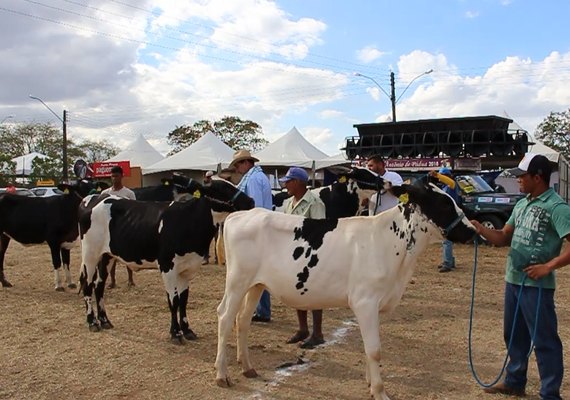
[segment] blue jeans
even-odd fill
[[[442,244],[443,254],[443,265],[447,267],[455,267],[455,259],[453,255],[453,242],[452,242],[448,240],[443,240]]]
[[[270,295],[268,291],[264,290],[261,297],[255,313],[257,316],[269,318],[271,317],[271,306]]]
[[[541,295],[537,330],[535,339],[534,348],[541,383],[540,396],[542,400],[560,400],[560,388],[563,377],[563,350],[557,327],[557,319],[554,302],[554,289],[543,289]],[[509,361],[506,368],[505,384],[510,387],[517,388],[525,388],[527,381],[528,354],[536,321],[538,294],[539,288],[525,286],[522,291],[517,319],[509,355]],[[520,286],[507,283],[505,291],[504,316],[504,341],[508,345],[513,324],[515,310],[519,296]]]

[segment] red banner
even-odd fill
[[[123,170],[123,176],[128,177],[130,176],[130,161],[119,161],[117,162],[95,162],[91,165],[92,171],[93,169],[92,177],[96,178],[109,177],[111,176],[111,171],[112,167],[116,166],[120,166]]]

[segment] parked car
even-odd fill
[[[16,188],[14,193],[18,195],[25,196],[33,197],[35,196],[33,192],[30,190],[26,188]],[[5,193],[7,192],[6,188],[0,188],[0,194]]]
[[[49,197],[57,195],[61,195],[65,193],[56,187],[36,187],[31,189],[35,196],[40,197]]]

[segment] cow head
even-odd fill
[[[106,182],[83,179],[70,184],[66,183],[59,184],[58,188],[66,194],[70,193],[74,193],[78,195],[83,198],[91,194],[100,194],[102,190],[106,189],[110,186]]]
[[[457,205],[451,197],[440,189],[433,183],[426,183],[419,181],[415,184],[411,185],[407,184],[392,187],[392,193],[400,198],[403,203],[404,211],[409,204],[417,205],[420,211],[429,220],[438,227],[442,235],[453,242],[458,242],[465,243],[470,241],[474,238],[476,233],[474,227],[465,216],[463,212]]]
[[[360,167],[348,168],[344,167],[340,168],[336,167],[335,171],[338,175],[337,184],[345,184],[347,193],[351,194],[358,197],[358,211],[361,211],[364,199],[368,199],[376,192],[387,189],[392,186],[387,182],[385,182],[378,174],[366,168]],[[343,191],[340,186],[336,191]]]

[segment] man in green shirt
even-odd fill
[[[279,180],[284,185],[291,196],[284,201],[284,213],[289,214],[302,216],[306,218],[319,219],[324,219],[326,210],[323,202],[315,195],[307,189],[308,175],[304,169],[296,167],[291,167],[285,176]],[[299,329],[292,337],[287,340],[287,343],[295,343],[303,341],[301,348],[311,348],[324,343],[324,337],[322,331],[322,310],[312,310],[313,322],[313,333],[309,338],[308,319],[307,310],[297,310],[297,314],[299,323]]]
[[[507,345],[511,342],[505,380],[497,385],[485,389],[485,393],[524,396],[527,381],[528,353],[533,339],[539,374],[541,380],[540,399],[545,400],[559,400],[563,373],[563,350],[557,327],[557,319],[554,302],[555,282],[554,270],[570,264],[570,245],[561,252],[564,239],[570,242],[570,206],[557,194],[549,186],[552,169],[550,162],[542,155],[528,153],[515,169],[509,171],[517,177],[521,192],[529,194],[517,203],[510,218],[501,231],[486,228],[476,221],[471,221],[479,234],[483,236],[491,243],[498,246],[505,246],[510,244],[511,248],[507,258],[505,279],[506,283],[504,313],[504,338]],[[519,303],[519,314],[513,331],[515,310]],[[535,324],[539,324],[534,339]],[[521,292],[520,285],[525,285]]]

